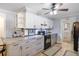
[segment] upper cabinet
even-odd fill
[[[21,10],[17,13],[17,24],[18,26],[16,27],[21,28],[50,28],[51,26],[52,24],[53,26],[53,22],[51,25],[51,21],[52,23],[53,21],[49,19],[44,17],[31,12],[27,10],[26,12],[26,8]]]
[[[26,10],[27,9],[23,8],[19,10],[18,9],[17,16],[17,28],[24,28],[25,26],[26,14]]]
[[[51,27],[52,29],[53,24],[53,20],[51,20],[49,19],[38,15],[30,12],[26,12],[26,28],[50,28]]]
[[[26,12],[26,21],[25,28],[34,28],[35,26],[35,15],[29,12]]]

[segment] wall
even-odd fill
[[[54,25],[53,29],[53,33],[58,33],[59,35],[60,31],[60,20],[56,19],[54,20],[53,21]]]
[[[52,25],[54,26],[52,32],[53,33],[57,33],[58,35],[58,40],[57,40],[59,44],[61,37],[60,35],[61,23],[60,24],[61,20],[60,19],[56,19],[54,20],[53,21],[54,24]]]
[[[5,37],[5,14],[0,13],[0,38]]]
[[[14,12],[9,11],[1,9],[0,8],[0,13],[5,14],[6,18],[5,21],[6,25],[5,23],[6,33],[6,37],[12,37],[12,35],[16,26],[16,13]]]

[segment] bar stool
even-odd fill
[[[5,56],[4,52],[6,51],[6,44],[2,44],[4,45],[0,45],[2,48],[1,50],[0,48],[0,54],[2,54],[2,56]]]

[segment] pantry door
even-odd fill
[[[5,19],[5,15],[1,13],[0,14],[0,38],[4,38],[6,34],[5,33],[5,29],[6,31],[5,26],[6,28],[5,23],[6,23]]]

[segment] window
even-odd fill
[[[64,26],[64,30],[68,30],[70,26],[70,24],[69,23],[65,23]]]

